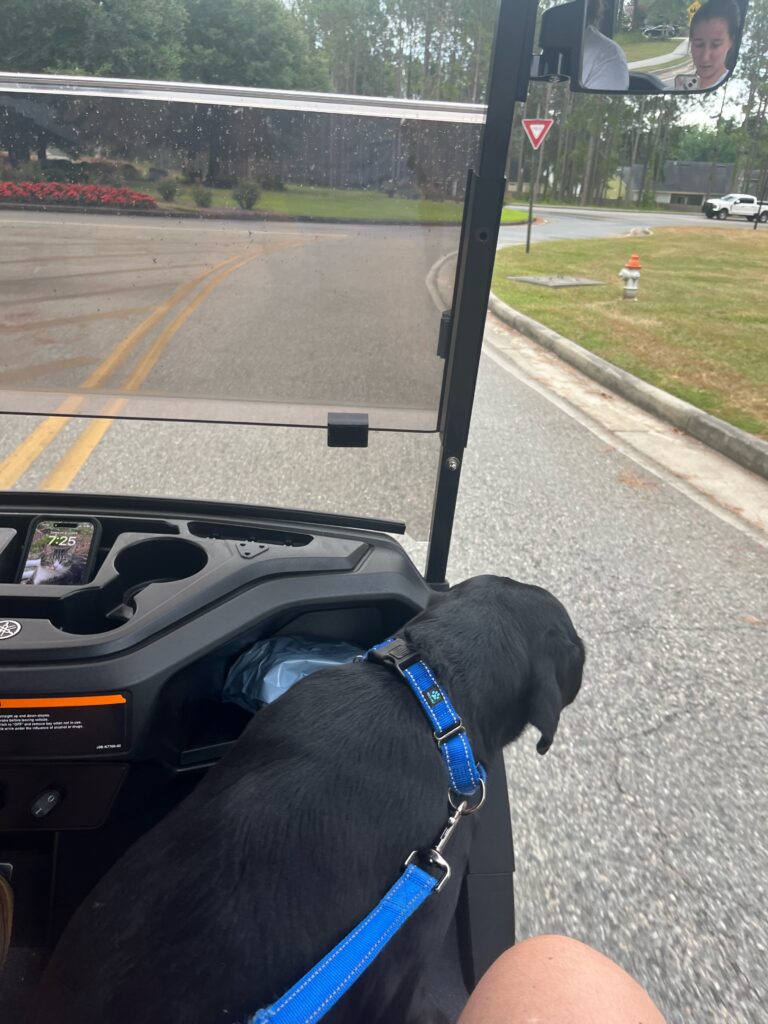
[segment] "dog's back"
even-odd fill
[[[348,666],[318,673],[256,716],[233,752],[203,780],[193,794],[123,857],[98,885],[70,923],[50,963],[34,1020],[42,1024],[129,1024],[214,1024],[237,1021],[274,1000],[366,915],[395,879],[411,849],[432,843],[445,817],[445,779],[414,702],[383,667]],[[418,780],[419,801],[408,799],[400,779]],[[385,718],[388,732],[381,736],[371,723]]]

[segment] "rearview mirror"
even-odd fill
[[[551,8],[542,14],[539,42],[542,53],[534,62],[532,79],[550,81],[569,79],[573,92],[652,94],[658,93],[693,94],[712,91],[729,79],[737,60],[748,0],[694,0],[686,7],[686,0],[657,0],[642,7],[634,0],[574,0]]]

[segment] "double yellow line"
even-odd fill
[[[141,387],[156,364],[170,340],[192,314],[221,282],[234,272],[272,250],[300,244],[299,240],[261,245],[258,252],[243,257],[242,253],[228,259],[201,273],[177,290],[124,338],[82,384],[81,389],[101,388],[109,376],[119,369],[145,338],[172,310],[181,305],[200,284],[210,278],[204,288],[172,319],[151,344],[120,390],[135,391]],[[0,465],[0,490],[10,489],[53,442],[83,405],[84,396],[71,395],[61,402],[56,415],[50,416],[34,429]],[[77,439],[42,484],[42,490],[66,490],[111,426],[113,419],[94,419]],[[126,403],[120,397],[108,401],[103,411],[107,417],[118,415]]]

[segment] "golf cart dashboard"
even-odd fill
[[[223,685],[233,661],[259,639],[289,634],[352,642],[364,647],[383,638],[426,605],[431,592],[400,546],[386,534],[328,516],[319,524],[295,512],[248,514],[241,508],[124,501],[134,511],[126,515],[116,499],[77,500],[55,497],[48,506],[9,508],[0,513],[0,784],[0,831],[88,829],[102,825],[129,773],[140,764],[153,764],[168,780],[198,775],[227,752],[251,717],[247,710],[222,700]],[[20,580],[26,543],[41,512],[60,526],[80,517],[96,523],[98,545],[87,582],[77,585],[49,581],[34,586]]]
[[[0,514],[0,873],[12,881],[16,907],[10,953],[0,977],[0,1005],[11,1020],[20,1016],[53,947],[76,908],[121,855],[189,795],[207,771],[231,749],[254,713],[223,698],[234,664],[259,641],[290,636],[349,643],[364,649],[393,633],[428,604],[433,592],[392,534],[404,532],[401,523],[193,501],[6,492]],[[475,979],[514,938],[513,861],[506,786],[494,784],[475,841],[460,900],[461,934],[453,921],[444,953],[462,965],[455,975]],[[42,522],[45,545],[70,547],[77,522],[93,524],[93,552],[83,583],[72,585],[65,556],[55,565],[30,544]],[[505,778],[500,757],[488,767],[490,779]],[[487,927],[498,906],[506,907],[499,929]],[[467,997],[463,982],[457,985],[456,1007]],[[58,583],[47,574],[61,571]]]

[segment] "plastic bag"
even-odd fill
[[[363,649],[341,641],[330,641],[292,635],[286,635],[260,641],[244,652],[232,666],[227,676],[221,698],[250,711],[255,711],[264,704],[273,702],[302,678],[320,669],[350,662],[363,653]]]

